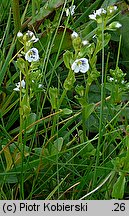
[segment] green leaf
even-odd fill
[[[97,45],[96,48],[95,53],[97,54],[102,48],[103,44],[102,40],[102,36],[101,33],[98,37]],[[111,35],[107,33],[105,33],[104,36],[104,47],[108,44],[111,38]]]
[[[71,61],[73,58],[73,53],[67,50],[64,54],[63,57],[64,62],[66,67],[69,69],[71,68]]]
[[[23,129],[25,129],[26,131],[26,133],[28,133],[32,132],[35,126],[30,127],[30,128],[26,130],[27,127],[34,123],[36,121],[37,115],[34,113],[30,113],[27,117],[25,121],[23,123]]]
[[[13,163],[12,157],[10,153],[10,151],[8,147],[6,147],[3,151],[5,156],[6,162],[7,167],[6,168],[7,171],[10,170],[11,167]],[[4,146],[3,147],[4,149]]]
[[[85,119],[87,119],[91,114],[94,110],[95,106],[95,104],[91,103],[93,104],[86,104],[84,105],[83,103],[83,108],[85,116]]]
[[[80,85],[81,86],[77,85],[75,88],[75,90],[79,95],[79,96],[83,97],[84,95],[84,86]]]
[[[71,90],[73,86],[75,81],[76,81],[74,72],[71,70],[69,70],[69,73],[65,81],[64,82],[64,87],[66,91]]]
[[[89,60],[90,59],[95,49],[95,45],[96,44],[92,43],[86,46],[81,47],[81,49],[79,53],[79,56],[82,57],[89,56]]]
[[[127,15],[125,12],[124,14],[120,13],[119,12],[119,17],[117,17],[117,21],[119,21],[122,25],[122,29],[121,27],[117,33],[119,39],[119,37],[120,33],[122,37],[121,46],[121,52],[123,59],[121,59],[125,62],[123,63],[125,68],[126,65],[127,69],[129,69],[128,52],[129,54],[129,36],[128,38],[129,32],[129,27],[127,23],[129,23],[129,15],[127,11]],[[121,3],[119,6],[121,11],[123,11],[123,6]],[[126,6],[125,11],[128,10]],[[127,73],[127,77],[129,78],[129,76]]]
[[[119,176],[119,177],[113,187],[112,196],[113,198],[118,199],[122,199],[124,195],[125,181],[125,177],[126,176],[123,175]]]
[[[84,158],[91,157],[89,156],[94,156],[96,151],[95,147],[93,146],[91,142],[87,142],[89,143],[84,147],[86,148],[83,148],[83,151],[80,151],[81,156]],[[80,143],[83,143],[84,141],[83,135],[83,131],[81,130],[79,130],[78,133],[80,139]]]
[[[58,107],[58,102],[59,104],[58,97],[59,93],[58,95],[58,89],[53,87],[50,87],[49,90],[49,97],[52,108],[53,109],[57,109]]]
[[[21,107],[19,109],[19,113],[25,117],[27,117],[30,113],[31,110],[30,105],[29,97],[26,98],[26,95],[24,95],[21,103]]]
[[[63,145],[63,139],[64,138],[60,137],[55,140],[53,145],[52,146],[51,150],[51,154],[54,155],[58,154],[61,150]]]
[[[68,115],[72,114],[72,110],[71,110],[67,108],[63,108],[65,109],[61,109],[64,111],[60,114],[63,115]]]
[[[24,76],[25,75],[26,75],[25,71],[26,65],[26,63],[24,59],[20,58],[18,58],[17,63],[16,61],[17,66]]]

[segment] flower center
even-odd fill
[[[29,52],[29,57],[31,58],[35,58],[36,52],[33,50]]]
[[[80,60],[80,61],[77,62],[77,65],[80,66],[84,63]]]

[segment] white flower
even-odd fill
[[[40,84],[39,83],[38,88],[42,88],[43,86],[44,85]]]
[[[108,28],[110,30],[115,30],[122,27],[122,24],[116,21],[115,21],[111,23]]]
[[[117,6],[113,6],[114,11],[118,9]]]
[[[78,37],[78,33],[74,31],[73,32],[71,35],[71,36],[73,39]]]
[[[103,8],[99,8],[101,9],[96,10],[95,14],[96,12],[96,15],[101,16],[102,14],[106,14],[106,10]]]
[[[84,58],[80,58],[80,59],[75,60],[72,65],[71,68],[75,73],[78,73],[80,70],[80,72],[85,73],[89,70],[89,66],[88,59]]]
[[[25,81],[23,80],[21,80],[21,82],[16,83],[16,88],[12,89],[15,91],[20,91],[20,85],[21,87],[21,88],[25,88]]]
[[[23,35],[20,31],[17,33],[17,37],[23,37]]]
[[[89,15],[89,18],[93,20],[96,20],[97,18],[97,16],[101,16],[102,14],[106,14],[106,10],[103,8],[101,8],[93,12],[93,14]]]
[[[126,82],[123,80],[122,79],[121,84],[124,84]]]
[[[83,40],[82,43],[84,46],[89,44],[90,43],[86,40]]]
[[[115,79],[112,77],[110,77],[109,80],[111,82]]]
[[[115,26],[117,28],[118,28],[122,27],[122,23],[121,25],[118,21]]]
[[[26,36],[31,37],[35,34],[31,31],[29,29],[26,34]]]
[[[96,16],[95,11],[93,14],[89,15],[89,18],[93,20],[96,20]]]
[[[31,48],[25,55],[25,59],[29,62],[34,62],[39,60],[39,56],[38,51],[36,48]]]
[[[28,38],[28,42],[33,42],[34,43],[38,41],[39,39],[35,37],[34,33],[33,32],[28,30],[26,34],[27,38]]]
[[[70,14],[72,16],[74,13],[75,7],[77,6],[74,5],[70,6],[70,7],[66,9],[66,16],[68,17]]]

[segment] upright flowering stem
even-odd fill
[[[86,132],[87,130],[86,125],[86,121],[87,119],[86,114],[87,106],[89,102],[88,101],[88,96],[90,85],[87,81],[86,85],[84,97],[85,102],[83,106],[82,107],[82,120],[83,134],[83,138],[85,143],[87,140]]]
[[[13,13],[14,26],[14,30],[15,36],[21,29],[21,24],[20,15],[19,0],[11,0],[11,4]],[[17,43],[17,50],[19,50],[20,46],[19,40]]]
[[[119,59],[120,53],[121,43],[122,35],[120,35],[119,45],[118,50],[118,52],[116,64],[116,69],[118,66]]]
[[[22,101],[22,95],[21,86],[20,87],[20,106],[19,110],[20,118],[20,129],[19,133],[20,131],[19,136],[18,143],[19,141],[19,146],[22,145],[22,137],[23,123],[23,118],[21,105]],[[21,79],[22,75],[20,71],[20,86],[21,84],[21,83],[22,77]]]
[[[85,109],[86,109],[84,105],[82,108],[82,121],[83,135],[83,139],[85,143],[87,141],[86,132],[86,114]]]
[[[93,180],[93,186],[94,188],[94,184],[96,181],[96,174],[98,163],[99,165],[99,161],[100,153],[99,155],[100,150],[102,137],[102,133],[103,125],[102,126],[103,120],[103,114],[104,98],[104,51],[105,53],[104,46],[104,22],[103,20],[101,26],[102,24],[102,69],[101,84],[101,97],[100,112],[99,128],[99,134],[98,143],[96,151],[96,160],[94,173]]]

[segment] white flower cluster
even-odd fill
[[[33,32],[28,30],[24,35],[19,31],[17,34],[17,37],[21,39],[20,40],[24,45],[24,43],[28,45],[27,46],[31,47],[32,43],[36,43],[39,39],[35,37],[34,33]],[[38,49],[33,47],[34,48],[29,49],[25,54],[25,59],[29,62],[35,62],[39,60],[39,56]]]
[[[89,15],[89,18],[93,20],[97,20],[97,16],[100,16],[107,13],[107,11],[103,8],[101,8],[93,12],[93,14]]]
[[[24,39],[28,42],[33,42],[34,43],[38,41],[39,39],[40,38],[36,38],[34,33],[32,31],[28,30],[26,34],[24,35],[19,31],[17,34],[18,39],[19,38],[22,38],[22,36],[24,41]]]
[[[93,20],[97,20],[97,18],[98,18],[105,14],[112,14],[113,13],[118,9],[117,6],[114,6],[112,5],[108,7],[106,11],[104,8],[101,8],[93,12],[93,14],[91,14],[90,13],[89,18]]]
[[[113,82],[113,80],[116,84],[118,81],[119,80],[112,78],[114,77],[109,77],[108,80],[109,82]],[[122,85],[125,84],[124,78],[122,81],[121,79],[121,83]]]
[[[89,63],[87,58],[80,58],[78,59],[77,59],[72,63],[71,68],[75,73],[81,72],[82,73],[86,73],[89,69]],[[77,39],[76,38],[80,37],[79,36],[77,32],[73,31],[73,34],[72,32],[71,37],[73,41]],[[80,38],[80,43],[81,45],[81,42],[83,47],[89,45],[89,41],[85,40],[81,40]]]

